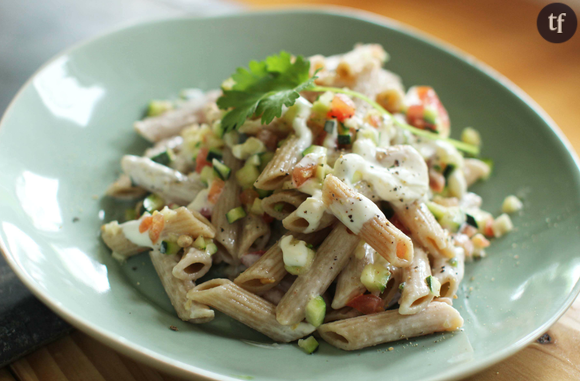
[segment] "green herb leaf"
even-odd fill
[[[248,69],[240,67],[231,77],[235,83],[231,90],[224,90],[222,95],[217,102],[220,109],[229,109],[222,120],[222,126],[226,132],[239,128],[248,118],[255,116],[261,116],[261,124],[268,124],[276,117],[281,117],[283,105],[289,107],[294,105],[299,96],[299,92],[313,86],[315,77],[309,77],[310,62],[299,55],[292,63],[292,56],[283,50],[280,54],[267,57],[265,61],[250,61]]]

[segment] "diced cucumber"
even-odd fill
[[[337,131],[338,135],[349,135],[350,131],[342,122],[339,122],[337,125]]]
[[[243,207],[238,207],[232,209],[226,213],[226,217],[228,222],[231,224],[245,217],[246,213]]]
[[[217,160],[218,159],[213,159],[212,162],[213,168],[218,177],[225,181],[229,178],[231,173],[231,169],[223,163],[222,162]]]
[[[164,100],[154,100],[150,101],[148,106],[147,115],[148,117],[152,117],[160,115],[174,108],[172,102]]]
[[[436,278],[430,275],[425,280],[430,291],[430,293],[434,295],[434,297],[439,297],[440,295],[440,291],[441,285],[440,281]]]
[[[306,307],[305,315],[306,317],[306,321],[315,327],[319,327],[323,323],[326,312],[326,304],[322,296],[318,296],[311,299],[308,303]]]
[[[181,247],[175,242],[167,241],[163,241],[161,242],[160,251],[162,254],[171,255],[177,254],[181,249]]]
[[[216,148],[213,148],[209,150],[206,158],[206,161],[211,162],[213,162],[213,159],[218,159],[216,160],[221,161],[223,156],[223,152],[220,150]]]
[[[216,244],[212,242],[206,245],[206,251],[209,255],[213,255],[213,254],[217,253],[218,249]]]
[[[256,166],[246,163],[243,167],[238,170],[235,175],[238,183],[243,189],[247,188],[252,187],[254,183],[257,179],[259,177],[260,173]]]
[[[156,210],[160,210],[165,206],[165,202],[163,198],[156,194],[149,194],[143,201],[143,203],[141,213],[147,212],[151,213]]]
[[[378,264],[367,264],[364,268],[361,274],[360,279],[362,284],[366,287],[368,291],[373,292],[378,291],[382,293],[385,289],[386,285],[389,280],[391,276],[391,272],[386,268]]]
[[[223,138],[225,131],[223,127],[222,126],[221,121],[217,121],[212,125],[212,129],[215,135],[219,138]]]
[[[313,353],[318,349],[319,345],[318,341],[312,336],[310,336],[306,339],[299,339],[298,341],[298,345],[301,349],[302,350],[309,355]]]
[[[312,145],[302,152],[302,156],[306,156],[308,154],[313,153],[321,155],[326,155],[327,151],[328,150],[324,147],[316,145]]]
[[[271,152],[267,151],[269,152],[264,152],[260,154],[259,153],[260,159],[259,171],[262,172],[265,168],[267,164],[271,161],[275,154],[274,152]]]
[[[273,194],[273,191],[271,190],[264,190],[256,188],[254,188],[258,194],[261,199],[269,196]]]
[[[347,145],[351,144],[351,137],[348,133],[347,135],[338,135],[338,144],[341,145]]]
[[[193,246],[198,249],[201,250],[207,249],[206,248],[206,244],[205,240],[203,236],[198,236],[196,240],[193,242]]]
[[[200,180],[207,185],[214,179],[214,170],[213,168],[209,166],[204,166],[200,174]]]
[[[466,220],[465,222],[469,225],[474,226],[472,227],[478,228],[478,225],[474,217],[471,215],[467,213],[465,214]]]
[[[150,158],[150,160],[151,160],[157,163],[167,166],[174,160],[174,156],[173,152],[169,149],[161,153]]]
[[[328,134],[333,134],[334,130],[335,130],[337,125],[337,121],[335,120],[328,120],[325,122],[324,129]]]

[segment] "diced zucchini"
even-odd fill
[[[264,152],[260,154],[259,153],[260,159],[260,164],[258,169],[261,172],[265,169],[266,165],[271,161],[275,154],[274,152],[271,152],[267,151],[269,152]]]
[[[504,201],[502,205],[502,212],[505,213],[513,213],[518,211],[522,209],[523,207],[523,203],[516,196],[512,195],[510,195],[504,199]]]
[[[347,135],[338,135],[338,144],[341,145],[347,145],[351,144],[351,137],[348,133]]]
[[[366,287],[368,291],[373,292],[378,291],[382,293],[384,291],[385,287],[391,276],[390,271],[385,267],[378,264],[367,264],[364,268],[361,274],[360,279],[362,284]]]
[[[341,122],[340,121],[337,125],[337,131],[339,136],[342,135],[350,135],[350,130]]]
[[[319,345],[318,341],[312,336],[310,336],[306,339],[300,339],[298,340],[298,344],[299,348],[309,355],[313,353],[318,349]]]
[[[165,206],[165,202],[163,198],[156,194],[149,194],[143,201],[143,203],[141,213],[147,212],[151,213],[156,210],[160,210]]]
[[[172,102],[164,100],[154,100],[150,101],[148,106],[147,115],[148,117],[152,117],[160,115],[174,108]]]
[[[429,210],[434,216],[437,220],[441,219],[444,215],[446,212],[446,207],[441,205],[434,202],[428,201],[426,204]]]
[[[237,144],[238,144],[239,138],[239,134],[238,132],[234,130],[235,131],[230,131],[224,134],[223,135],[222,139],[223,137],[224,142],[228,147],[232,147]]]
[[[252,187],[254,183],[257,179],[259,177],[260,173],[256,166],[246,163],[243,167],[238,170],[235,175],[238,183],[243,189],[247,188]]]
[[[306,156],[308,154],[313,153],[321,155],[326,155],[327,151],[328,150],[324,147],[316,145],[312,145],[302,152],[302,156]]]
[[[273,194],[273,191],[269,190],[264,190],[256,188],[254,188],[258,194],[261,199],[269,196]]]
[[[196,240],[193,242],[193,246],[198,249],[201,250],[207,249],[206,248],[206,244],[205,240],[203,236],[198,236]]]
[[[277,203],[279,204],[275,204],[273,208],[275,211],[280,212],[283,210],[284,206],[284,204],[282,203]]]
[[[223,163],[222,162],[217,160],[218,159],[213,159],[212,162],[213,168],[218,177],[225,181],[229,178],[231,173],[231,169]]]
[[[232,209],[226,213],[226,217],[228,222],[231,224],[245,217],[246,213],[243,207],[238,207]]]
[[[223,156],[223,152],[220,150],[216,148],[213,148],[208,151],[208,153],[206,159],[209,162],[213,162],[213,159],[218,159],[216,160],[221,161]]]
[[[439,297],[440,295],[440,291],[441,285],[440,281],[436,278],[430,275],[425,280],[430,291],[430,293],[434,295],[434,297]]]
[[[173,152],[169,149],[161,153],[150,158],[150,160],[151,160],[157,163],[167,166],[174,160],[174,156]]]
[[[456,167],[452,164],[448,164],[445,168],[443,172],[443,177],[444,175],[445,179],[449,179],[448,178],[454,170],[455,168]]]
[[[253,203],[250,209],[250,212],[256,215],[260,216],[264,214],[264,211],[262,205],[262,201],[260,198],[256,198]]]
[[[337,125],[337,121],[333,119],[334,120],[328,120],[325,122],[324,129],[328,134],[333,134],[334,130],[335,130]]]
[[[481,144],[481,138],[479,132],[475,129],[471,127],[466,127],[462,132],[461,136],[461,140],[466,143],[469,144],[476,146],[480,146]]]
[[[209,166],[204,166],[200,174],[200,179],[204,184],[209,185],[209,184],[214,178],[214,170],[213,168]]]
[[[280,241],[280,247],[282,251],[285,268],[288,272],[294,275],[299,275],[308,272],[314,259],[315,253],[312,249],[307,247],[306,242],[296,239],[291,235],[283,237]]]
[[[447,229],[452,232],[457,232],[460,226],[464,223],[466,219],[465,214],[459,207],[447,207],[446,211],[442,217],[437,220],[443,228]]]
[[[162,241],[161,244],[160,249],[159,249],[162,254],[171,255],[177,254],[181,249],[181,248],[176,242],[166,241]]]
[[[217,253],[218,249],[216,244],[212,242],[206,245],[206,251],[209,255],[213,255],[213,254]]]
[[[436,125],[438,115],[437,111],[431,108],[427,107],[424,108],[423,117],[424,121],[428,124],[432,125]]]
[[[221,139],[223,138],[225,131],[221,123],[221,121],[216,121],[212,126],[212,130],[217,137]]]
[[[406,283],[407,282],[401,282],[398,287],[399,290],[402,291],[404,290]]]
[[[137,214],[135,208],[125,209],[125,221],[135,220],[137,218]]]
[[[319,327],[324,322],[324,318],[326,313],[326,304],[322,296],[318,296],[311,299],[307,304],[305,313],[306,321],[315,327]]]
[[[258,154],[253,155],[247,159],[246,164],[249,164],[257,167],[260,166],[261,162],[260,155]]]
[[[472,227],[478,228],[478,225],[474,217],[471,215],[467,213],[465,214],[466,220],[465,222],[469,225],[474,226]]]

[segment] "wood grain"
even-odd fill
[[[387,16],[410,25],[452,44],[488,64],[517,84],[541,105],[562,129],[576,150],[580,152],[580,110],[578,106],[580,83],[580,32],[569,41],[562,44],[550,44],[541,38],[536,29],[536,16],[547,2],[518,0],[457,1],[451,0],[386,1],[380,0],[357,1],[353,0],[278,0],[275,4],[310,3],[352,6]],[[178,379],[167,376],[118,354],[80,332],[74,333],[43,348],[10,365],[12,371],[20,381],[92,381],[174,381]],[[468,379],[470,381],[555,381],[580,380],[580,298],[573,306],[542,338],[543,344],[537,341],[512,357]],[[273,0],[245,0],[248,4],[258,7],[272,4]],[[9,371],[0,369],[0,381],[16,381]],[[580,9],[576,6],[576,14],[580,16]]]

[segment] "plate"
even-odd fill
[[[21,280],[45,303],[67,321],[120,352],[172,374],[216,380],[378,380],[446,380],[467,375],[508,357],[541,334],[564,312],[579,292],[580,262],[580,171],[571,148],[550,118],[520,90],[504,78],[464,54],[387,19],[346,9],[312,9],[308,10],[280,10],[202,18],[183,18],[149,22],[120,29],[70,49],[47,63],[23,87],[4,116],[0,130],[0,242],[6,258]],[[119,266],[99,238],[99,225],[115,216],[115,204],[102,196],[108,184],[116,178],[122,154],[140,154],[147,145],[132,129],[132,122],[142,116],[148,100],[175,96],[183,87],[215,88],[238,67],[284,49],[297,55],[332,54],[347,51],[357,42],[375,42],[383,45],[391,57],[386,67],[402,76],[406,87],[423,83],[434,86],[449,112],[456,136],[465,125],[480,129],[484,143],[483,155],[496,161],[492,178],[473,189],[484,198],[484,208],[498,215],[503,197],[513,193],[523,198],[525,207],[522,214],[514,217],[515,231],[494,243],[485,259],[468,265],[464,282],[455,305],[465,319],[464,331],[409,340],[350,353],[322,344],[318,353],[308,357],[293,344],[272,345],[271,341],[221,314],[211,324],[196,326],[178,321],[145,254]]]

